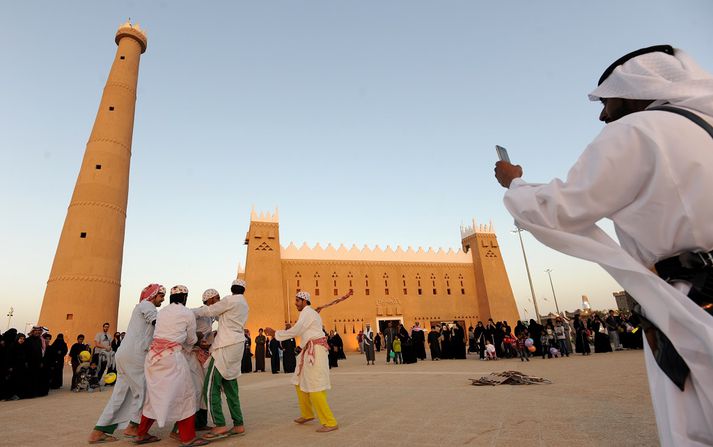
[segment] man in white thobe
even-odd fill
[[[605,104],[599,119],[608,123],[569,172],[566,181],[556,179],[546,184],[531,184],[521,180],[522,168],[501,161],[496,164],[496,178],[506,188],[505,204],[519,227],[528,230],[541,242],[562,252],[598,263],[618,281],[640,304],[642,314],[653,326],[646,330],[645,357],[660,440],[663,446],[713,446],[713,320],[710,313],[713,302],[709,287],[713,265],[713,209],[709,195],[713,188],[713,138],[693,119],[668,110],[654,109],[663,105],[694,113],[705,123],[713,123],[713,76],[703,70],[684,52],[666,45],[641,49],[618,60],[605,71],[590,98]],[[595,224],[602,218],[612,219],[619,241],[619,245]],[[652,272],[654,266],[661,278]]]
[[[131,437],[136,436],[145,394],[144,361],[153,337],[154,327],[157,316],[157,311],[164,299],[166,291],[162,285],[156,284],[150,284],[140,293],[140,301],[133,309],[124,340],[116,353],[117,379],[110,398],[89,437],[89,443],[107,442],[118,440],[112,435],[119,426],[128,426],[124,431],[124,435]]]
[[[293,421],[299,424],[303,424],[314,419],[315,411],[322,425],[316,432],[330,432],[338,429],[338,425],[327,402],[326,391],[331,388],[329,372],[328,354],[329,348],[325,335],[321,318],[318,312],[311,307],[309,292],[299,291],[295,298],[295,305],[300,314],[298,320],[294,326],[289,329],[276,331],[270,327],[266,328],[266,333],[280,341],[299,337],[301,350],[297,359],[297,366],[292,378],[292,384],[296,387],[301,416]]]
[[[188,359],[190,369],[198,404],[198,409],[196,413],[195,426],[197,431],[201,431],[210,429],[207,424],[207,406],[203,398],[203,386],[205,379],[205,365],[210,357],[209,350],[214,338],[212,326],[214,318],[206,316],[201,317],[196,313],[199,308],[192,309],[196,317],[196,330],[199,337],[199,341],[197,345],[193,347],[191,354]],[[203,305],[209,305],[220,300],[219,292],[214,289],[207,289],[202,296]]]
[[[147,390],[136,443],[141,444],[159,441],[157,437],[147,433],[155,421],[161,428],[169,421],[177,421],[179,435],[182,445],[204,446],[209,442],[195,437],[195,415],[197,404],[188,359],[193,346],[197,343],[195,314],[185,306],[189,290],[185,286],[179,285],[172,288],[169,296],[170,304],[158,313],[154,334],[154,338],[145,362],[145,371]]]
[[[249,307],[243,294],[247,283],[241,279],[236,279],[231,286],[232,294],[221,299],[214,297],[206,303],[207,305],[195,310],[196,316],[217,318],[218,324],[218,330],[210,350],[211,354],[206,370],[205,382],[203,388],[203,395],[207,405],[208,413],[208,418],[212,420],[216,427],[202,437],[208,440],[214,440],[231,436],[245,434],[244,423],[240,403],[237,379],[241,374],[242,361],[245,344],[244,327],[248,317]],[[227,428],[222,409],[221,390],[225,395],[233,423],[233,428]]]

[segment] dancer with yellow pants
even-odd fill
[[[300,313],[299,319],[291,329],[275,331],[271,328],[266,328],[267,335],[274,337],[279,341],[300,337],[300,345],[302,349],[297,359],[297,365],[291,381],[295,386],[300,408],[301,416],[293,421],[299,424],[303,424],[315,419],[315,412],[322,426],[316,432],[330,432],[338,429],[338,424],[327,402],[326,390],[331,389],[328,359],[328,347],[326,338],[322,328],[322,321],[318,312],[310,306],[310,294],[301,290],[295,297],[295,305]]]

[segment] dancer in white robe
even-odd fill
[[[652,273],[653,267],[690,258],[696,260],[695,265],[680,267],[708,279],[713,268],[713,207],[709,198],[713,187],[713,137],[691,119],[668,111],[651,109],[663,104],[692,112],[709,124],[713,124],[713,78],[681,50],[661,45],[640,50],[617,61],[606,70],[589,99],[600,100],[605,105],[599,119],[608,123],[596,139],[587,147],[564,181],[556,179],[546,184],[532,184],[521,180],[522,168],[501,161],[496,164],[496,178],[507,190],[504,202],[519,227],[528,230],[541,242],[562,252],[598,263],[618,281],[641,305],[643,316],[659,329],[646,330],[645,357],[661,445],[666,446],[713,446],[713,320],[710,311],[713,296],[701,292],[689,281],[676,281],[677,276],[668,276],[670,284]],[[661,332],[667,337],[690,371],[678,387],[657,363],[651,350],[659,352]],[[602,218],[612,219],[619,241],[619,245],[595,224]],[[693,301],[694,293],[698,293],[697,303]]]
[[[111,434],[119,427],[126,427],[124,435],[130,437],[136,436],[145,394],[144,364],[146,355],[153,337],[155,323],[157,316],[157,311],[164,299],[166,291],[164,287],[158,284],[150,284],[141,292],[140,301],[133,309],[124,339],[116,354],[117,379],[110,398],[89,437],[89,443],[93,444],[113,441],[117,439]]]
[[[220,299],[216,291],[209,299],[204,301],[207,305],[195,310],[196,315],[203,317],[213,317],[218,319],[218,330],[210,351],[210,357],[206,365],[206,373],[202,396],[208,411],[208,418],[216,425],[211,431],[203,435],[203,439],[214,440],[245,433],[243,417],[239,397],[239,389],[237,379],[241,374],[241,366],[245,344],[244,327],[248,317],[249,307],[243,295],[247,283],[241,279],[236,279],[231,286],[232,295]],[[228,428],[223,414],[221,393],[225,395],[233,424],[233,428]]]
[[[182,285],[172,287],[169,298],[170,304],[158,314],[153,340],[145,362],[145,371],[147,390],[136,443],[141,444],[155,442],[160,439],[147,433],[155,420],[161,428],[168,422],[177,421],[179,435],[182,446],[200,446],[209,443],[195,436],[195,414],[197,407],[196,397],[187,358],[197,341],[195,314],[185,307],[189,289]]]
[[[209,350],[214,338],[212,326],[214,318],[206,316],[199,316],[196,312],[198,308],[192,310],[196,318],[196,331],[200,336],[198,344],[194,346],[188,360],[197,400],[198,404],[198,409],[196,413],[195,427],[197,431],[209,430],[207,415],[207,406],[204,401],[203,396],[203,386],[205,378],[205,366],[210,356]],[[219,293],[214,289],[208,289],[202,294],[202,299],[204,304],[213,300],[219,300]]]
[[[328,358],[329,349],[319,313],[310,306],[310,294],[304,291],[299,291],[295,298],[295,305],[300,313],[298,320],[294,326],[289,329],[276,331],[269,327],[265,329],[267,335],[281,341],[299,337],[301,350],[297,359],[297,366],[291,381],[295,388],[297,393],[301,416],[293,421],[299,424],[304,424],[314,419],[315,411],[322,426],[316,432],[330,432],[338,429],[338,425],[327,402],[326,391],[331,389]]]

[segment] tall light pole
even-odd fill
[[[516,229],[512,232],[518,234],[521,246],[525,264],[530,289],[535,312],[538,324],[540,321],[540,315],[538,306],[536,301],[535,294],[530,272],[527,258],[522,237],[521,232],[526,230],[516,227]]]
[[[545,270],[545,271],[548,275],[553,295],[558,316],[560,314],[560,310],[559,309],[553,284],[551,276],[552,269],[549,268]]]

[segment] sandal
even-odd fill
[[[87,442],[90,444],[101,444],[118,441],[119,439],[113,436],[109,435],[105,433],[102,433],[102,437],[97,440],[89,441]]]
[[[295,418],[294,422],[301,425],[313,420],[315,419],[313,418],[308,418],[300,417],[296,419]]]
[[[244,427],[240,426],[240,431],[236,430],[237,427],[230,428],[232,429],[227,432],[228,437],[236,436],[240,436],[245,435],[245,431]]]
[[[228,432],[221,433],[217,433],[210,432],[203,434],[201,438],[204,440],[211,441],[226,438],[229,436]]]
[[[316,432],[323,433],[334,431],[338,429],[338,425],[332,426],[327,426],[323,425],[323,426],[316,430]]]
[[[181,443],[180,446],[183,447],[193,447],[204,446],[210,444],[210,441],[207,440],[199,437],[197,437],[187,443]]]
[[[152,443],[160,441],[161,439],[153,435],[146,435],[144,438],[140,439],[136,438],[133,442],[138,445]]]

